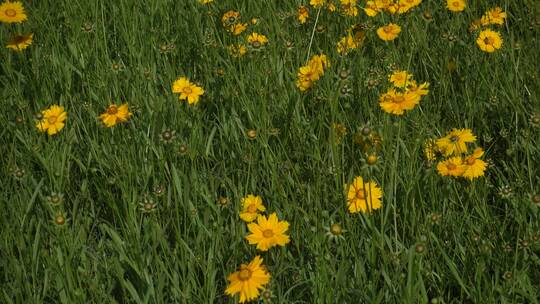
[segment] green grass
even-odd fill
[[[35,32],[34,44],[22,53],[0,50],[1,121],[0,138],[0,303],[234,303],[225,293],[228,275],[259,253],[272,276],[269,286],[275,303],[538,303],[540,282],[540,210],[531,197],[540,192],[540,127],[531,120],[540,113],[540,82],[537,63],[540,44],[540,1],[472,1],[464,13],[452,14],[438,1],[424,1],[416,10],[398,18],[385,15],[369,18],[361,12],[355,19],[322,11],[316,26],[316,10],[310,8],[310,22],[299,27],[295,19],[296,7],[309,1],[245,1],[217,0],[209,7],[192,0],[42,1],[25,1],[30,20],[20,25],[0,25],[0,38],[5,42],[13,32]],[[423,141],[446,134],[451,128],[472,128],[491,163],[484,177],[471,182],[441,177],[423,156]],[[239,218],[240,199],[250,193],[261,195],[269,211],[290,222],[291,244],[262,254],[244,240],[248,228]],[[430,82],[430,92],[417,108],[398,118],[381,111],[377,99],[388,87],[385,79],[394,67],[411,71],[419,82]],[[225,48],[239,39],[225,32],[219,18],[230,9],[241,11],[243,21],[259,18],[258,24],[247,29],[267,35],[270,43],[263,51],[232,59]],[[469,23],[497,4],[508,12],[507,22],[501,29],[505,46],[494,54],[481,53],[468,29]],[[369,215],[348,214],[343,189],[356,175],[376,180],[383,190],[383,208]],[[304,64],[309,49],[310,54],[326,53],[332,66],[306,95],[295,87],[296,71]],[[58,134],[50,137],[35,130],[35,114],[53,104],[63,104],[69,115],[66,127]],[[370,26],[364,46],[346,57],[338,56],[335,45],[351,25],[365,22]],[[352,137],[367,125],[383,138],[377,166],[367,167],[364,154]],[[207,90],[198,106],[189,107],[170,92],[171,83],[183,75],[200,84]],[[107,130],[96,118],[111,102],[128,102],[134,114],[128,123]],[[404,29],[394,43],[379,41],[374,29],[392,20]],[[338,222],[347,230],[340,241],[329,241],[325,228]],[[165,145],[158,137],[166,127],[176,131],[175,143]],[[349,131],[340,144],[331,128],[334,123],[342,123]],[[158,204],[154,213],[142,213],[140,203],[146,197]],[[56,208],[46,198],[54,192],[63,194],[63,203]],[[337,80],[342,69],[352,71],[348,81]],[[353,90],[350,96],[341,96],[340,91],[345,84]],[[57,213],[68,219],[64,225],[54,224]],[[170,43],[176,47],[164,54],[159,47]],[[250,141],[245,132],[255,129],[258,137]],[[309,45],[313,26],[318,27],[310,50]],[[225,208],[218,204],[220,196],[229,200]],[[455,62],[456,71],[448,71],[448,62]],[[423,18],[423,11],[430,11],[432,20]],[[506,185],[512,192],[502,195]]]

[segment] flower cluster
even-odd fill
[[[248,45],[251,51],[258,51],[264,48],[269,42],[268,38],[264,35],[256,32],[253,32],[247,36],[246,41],[244,38],[240,38],[240,40],[235,43],[228,46],[228,50],[232,57],[241,57],[246,54],[248,50],[247,47]],[[232,11],[225,12],[221,19],[222,24],[226,31],[230,33],[234,36],[238,36],[245,32],[248,27],[248,22],[241,22],[241,16],[239,12],[230,10]],[[256,24],[258,19],[252,19],[251,23]],[[247,39],[247,45],[245,44]]]
[[[484,15],[479,19],[474,20],[470,26],[469,31],[473,32],[475,31],[491,25],[498,26],[503,25],[507,16],[506,12],[499,7],[495,7],[486,11]],[[477,37],[476,42],[478,46],[481,50],[485,52],[492,53],[501,48],[503,44],[503,40],[500,33],[489,28],[484,28],[486,29],[481,30]]]
[[[367,1],[365,6],[364,11],[368,16],[373,17],[380,13],[399,14],[403,14],[408,12],[416,7],[421,4],[422,0],[375,0],[373,1]]]
[[[11,24],[19,24],[25,22],[28,18],[22,2],[18,1],[11,2],[7,1],[0,4],[0,22]],[[32,44],[34,35],[33,33],[16,33],[12,35],[12,38],[7,42],[6,48],[16,51],[21,51],[25,49]]]
[[[435,141],[435,151],[445,158],[437,163],[437,171],[441,176],[464,177],[470,180],[483,176],[487,166],[486,162],[480,159],[484,154],[484,150],[480,147],[476,147],[470,154],[467,145],[476,142],[476,137],[470,129],[452,129],[447,135]]]
[[[311,88],[315,82],[319,80],[323,76],[325,71],[330,65],[328,58],[324,54],[312,56],[306,65],[301,67],[300,68],[297,74],[297,79],[296,84],[300,91],[304,92]]]
[[[388,91],[380,96],[379,101],[380,106],[385,112],[396,115],[402,115],[407,110],[412,110],[420,102],[421,98],[429,93],[429,83],[425,82],[419,85],[415,81],[412,74],[410,74],[406,71],[396,71],[389,76],[389,81],[394,85]]]
[[[361,47],[365,38],[365,33],[363,30],[363,25],[357,24],[348,29],[347,36],[341,38],[337,44],[337,50],[338,54],[343,55],[347,55],[351,51]]]

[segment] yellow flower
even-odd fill
[[[99,116],[99,119],[104,123],[106,127],[112,127],[119,123],[125,122],[130,118],[132,114],[128,108],[128,103],[125,103],[119,106],[113,104],[109,105],[104,113]]]
[[[465,166],[463,164],[462,158],[460,157],[452,157],[452,158],[442,161],[437,164],[437,169],[438,173],[442,176],[450,176],[457,177],[462,176],[465,170]]]
[[[326,0],[310,0],[310,5],[311,5],[315,8],[319,8],[323,6],[324,4],[325,6]]]
[[[451,132],[442,138],[438,139],[436,142],[438,149],[444,156],[459,155],[467,152],[467,143],[473,143],[476,139],[476,135],[475,137],[470,129],[457,129],[453,128]]]
[[[398,24],[389,23],[388,25],[381,27],[377,29],[377,34],[379,38],[385,41],[391,41],[395,39],[399,34],[401,32],[401,28]]]
[[[466,7],[466,3],[465,0],[447,0],[447,8],[451,11],[455,12],[459,12],[463,11]]]
[[[411,82],[413,75],[408,73],[407,71],[396,71],[391,75],[389,76],[389,80],[395,87],[399,88],[403,88],[409,85]]]
[[[359,44],[355,38],[349,33],[346,37],[344,37],[338,42],[337,46],[337,50],[338,54],[343,55],[347,55],[351,49],[352,50],[359,48]]]
[[[264,207],[261,196],[255,196],[250,194],[245,197],[241,199],[242,206],[242,210],[240,213],[240,217],[243,221],[248,222],[253,222],[257,217],[259,212],[263,212],[267,209]]]
[[[418,86],[414,80],[412,80],[408,86],[406,90],[407,92],[408,93],[414,96],[414,100],[420,101],[421,97],[427,95],[429,92],[428,87],[429,89],[429,83],[425,82]]]
[[[381,202],[382,194],[381,190],[376,183],[372,181],[365,183],[362,177],[360,175],[354,179],[352,184],[348,185],[347,196],[348,209],[350,213],[356,213],[360,211],[363,213],[369,213],[374,210],[381,208],[382,204]]]
[[[436,146],[435,141],[434,139],[428,139],[424,144],[424,155],[427,160],[431,162],[431,161],[435,161],[437,157],[437,150]]]
[[[353,16],[353,17],[358,15],[357,0],[340,0],[342,14],[349,16]]]
[[[408,92],[401,93],[396,91],[395,89],[390,89],[384,94],[379,98],[379,103],[382,109],[386,112],[391,114],[400,115],[404,114],[404,110],[411,110],[419,103],[420,99],[416,94]]]
[[[328,11],[333,12],[337,11],[335,10],[337,9],[335,4],[333,3],[328,3],[326,7]]]
[[[228,48],[230,54],[234,57],[237,57],[235,58],[241,57],[246,54],[247,50],[247,49],[244,45],[240,44],[236,45],[230,45]]]
[[[398,13],[403,14],[407,12],[413,8],[419,5],[422,1],[423,0],[399,0],[398,5]]]
[[[476,41],[480,49],[485,52],[491,53],[501,48],[503,43],[501,36],[498,32],[487,29],[480,32],[479,36]]]
[[[37,129],[41,132],[46,132],[50,135],[54,135],[64,128],[67,117],[67,112],[64,111],[64,107],[56,105],[53,105],[47,109],[42,111],[41,113],[43,117],[41,121],[36,124]]]
[[[239,23],[232,25],[229,30],[232,34],[237,36],[244,32],[247,28],[247,23]]]
[[[279,221],[277,217],[276,213],[272,213],[268,218],[262,215],[258,215],[257,219],[257,223],[252,223],[248,224],[248,230],[252,233],[246,236],[246,240],[251,244],[257,244],[256,248],[262,251],[266,251],[275,246],[284,246],[291,241],[290,240],[289,236],[285,234],[289,227],[289,223],[286,221]]]
[[[483,176],[487,166],[487,163],[480,159],[479,158],[483,156],[484,152],[482,148],[476,148],[472,155],[465,157],[463,162],[464,166],[464,171],[462,175],[464,177],[471,180],[478,177]]]
[[[299,71],[297,75],[297,80],[296,84],[299,89],[303,92],[309,89],[315,81],[319,80],[322,75],[324,74],[324,70],[330,66],[328,58],[323,54],[319,55],[315,55],[309,60],[307,65],[300,67]]]
[[[233,296],[236,294],[240,294],[239,303],[242,303],[256,299],[258,297],[259,293],[270,280],[270,275],[263,264],[262,266],[263,259],[259,256],[257,256],[248,264],[242,264],[239,270],[233,273],[228,276],[229,285],[225,291],[225,294]]]
[[[297,14],[297,18],[300,24],[305,24],[307,21],[309,17],[309,11],[307,7],[305,6],[300,6],[298,9]]]
[[[247,39],[249,44],[250,44],[253,49],[259,49],[268,43],[268,40],[266,36],[261,34],[255,33],[250,34]]]
[[[215,0],[199,0],[200,3],[204,4],[208,4],[214,1]]]
[[[21,23],[27,20],[27,16],[24,9],[22,2],[18,1],[13,2],[7,1],[0,4],[0,22],[11,23]]]
[[[179,100],[187,100],[189,105],[199,103],[200,96],[204,94],[204,89],[192,83],[185,77],[181,77],[174,82],[172,88],[172,93],[180,93]]]
[[[223,14],[222,19],[221,19],[223,27],[228,28],[233,25],[240,21],[240,14],[239,12],[230,10]]]
[[[364,12],[370,17],[373,17],[377,15],[380,11],[380,9],[379,9],[374,1],[367,1],[366,4],[365,8],[363,8]]]
[[[506,12],[503,11],[502,8],[498,6],[494,8],[487,11],[484,15],[481,20],[482,25],[487,25],[492,24],[503,25],[507,16]]]
[[[21,51],[25,49],[30,45],[32,44],[33,40],[33,33],[28,33],[30,34],[22,35],[17,35],[12,38],[8,43],[6,47],[7,48],[12,49],[16,51]]]

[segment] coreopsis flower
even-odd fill
[[[247,28],[247,23],[242,23],[240,22],[233,25],[229,28],[229,30],[233,35],[237,36],[244,32]]]
[[[204,4],[208,4],[213,2],[215,0],[197,0],[201,3]]]
[[[483,156],[484,152],[482,148],[476,148],[471,155],[464,157],[463,163],[464,169],[462,176],[466,178],[471,180],[478,177],[483,176],[487,166],[486,162],[479,158]]]
[[[52,106],[45,110],[41,112],[42,119],[36,124],[37,129],[41,132],[47,132],[48,135],[53,135],[58,133],[64,128],[67,117],[67,112],[64,111],[64,107],[56,105],[52,105]]]
[[[250,45],[253,49],[260,49],[260,48],[265,46],[268,42],[268,38],[265,35],[254,32],[255,33],[251,33],[247,38],[247,40]]]
[[[458,155],[468,152],[466,143],[472,143],[476,141],[476,137],[470,129],[458,129],[454,128],[445,136],[437,140],[436,143],[438,150],[445,156]]]
[[[401,27],[399,25],[392,23],[388,23],[390,24],[381,27],[377,29],[377,34],[379,38],[385,41],[390,41],[394,40],[398,36],[401,31]]]
[[[507,16],[506,12],[502,10],[502,8],[498,6],[494,8],[489,10],[485,13],[481,19],[481,24],[485,26],[486,25],[492,24],[499,25],[503,25]]]
[[[260,291],[264,289],[265,285],[267,285],[271,276],[264,265],[262,265],[263,260],[260,256],[256,256],[249,264],[242,264],[239,270],[228,276],[229,285],[225,291],[225,294],[233,296],[239,293],[239,303],[242,303],[256,299],[259,295]]]
[[[363,9],[366,14],[370,17],[373,17],[377,15],[380,11],[379,7],[376,5],[375,1],[368,1],[367,0],[366,5]]]
[[[431,162],[431,161],[435,161],[437,158],[437,150],[436,146],[435,141],[434,139],[429,139],[425,141],[424,146],[424,155],[426,159],[427,160]]]
[[[324,72],[330,65],[329,61],[325,54],[315,55],[308,61],[307,65],[300,67],[299,72],[298,70],[296,85],[302,92],[306,91],[311,88],[314,82],[320,79]]]
[[[466,1],[464,0],[447,0],[447,9],[453,12],[459,12],[463,11],[466,7]]]
[[[314,7],[315,8],[320,8],[326,4],[326,0],[310,0],[310,5]]]
[[[110,128],[120,123],[126,122],[130,118],[132,114],[129,110],[128,102],[119,106],[115,104],[109,105],[104,113],[99,116],[99,119],[104,123],[106,127]]]
[[[309,11],[307,7],[305,6],[300,6],[297,11],[297,18],[299,23],[301,24],[305,24],[307,21],[309,17]]]
[[[27,20],[27,16],[24,9],[22,1],[15,1],[13,2],[7,1],[0,4],[0,22],[9,23],[21,23]]]
[[[412,80],[413,75],[408,73],[407,71],[395,71],[394,73],[389,76],[389,80],[394,86],[395,87],[399,88],[403,88],[410,85]]]
[[[260,212],[264,212],[266,209],[264,205],[260,196],[255,196],[250,194],[245,197],[241,199],[242,209],[239,215],[242,220],[246,222],[251,222],[255,220]]]
[[[382,205],[381,200],[382,196],[382,192],[375,182],[370,181],[365,183],[362,177],[358,176],[353,181],[349,186],[348,184],[347,197],[348,209],[350,213],[355,213],[360,212],[365,213],[369,213],[374,210],[380,209]]]
[[[181,77],[174,82],[172,86],[172,92],[180,94],[179,99],[182,100],[187,100],[189,105],[198,103],[200,98],[205,92],[203,88],[196,85],[192,83],[185,77]]]
[[[229,27],[240,21],[240,13],[236,11],[231,10],[224,13],[224,14],[221,19],[223,27],[226,28],[231,28]]]
[[[286,221],[279,221],[277,217],[276,213],[272,213],[267,219],[264,215],[258,215],[257,219],[257,223],[252,223],[248,224],[248,230],[252,233],[246,236],[246,240],[251,244],[257,244],[256,248],[262,251],[266,251],[275,246],[284,246],[291,241],[290,240],[289,236],[285,234],[289,227],[289,223]]]
[[[8,48],[17,51],[21,51],[25,49],[32,44],[33,40],[33,33],[28,33],[30,34],[22,35],[16,35],[10,40],[6,46],[6,48]]]
[[[337,46],[337,50],[338,54],[343,55],[347,55],[350,51],[358,48],[359,44],[357,40],[349,33],[348,35],[344,37],[338,42]]]
[[[480,49],[485,52],[492,53],[501,48],[503,43],[501,36],[498,32],[487,29],[482,31],[481,31],[478,38],[477,38],[476,42]]]
[[[399,0],[398,5],[398,13],[401,14],[407,13],[410,10],[419,5],[422,1],[423,0]]]
[[[358,15],[357,0],[340,0],[341,8],[341,12],[345,15],[354,17]]]
[[[437,165],[437,169],[438,173],[442,176],[446,176],[459,177],[464,173],[465,169],[462,158],[458,156],[457,156],[439,162]]]
[[[230,45],[228,48],[230,55],[236,58],[241,57],[246,54],[247,50],[246,46],[245,46],[241,44],[236,44],[238,45]]]
[[[419,103],[420,99],[416,94],[412,93],[406,91],[402,93],[397,91],[394,88],[390,89],[384,94],[379,98],[379,103],[382,109],[386,112],[391,114],[400,115],[404,114],[405,110],[411,110]]]

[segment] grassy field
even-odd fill
[[[540,79],[538,60],[540,45],[540,1],[470,1],[462,12],[451,12],[444,1],[424,1],[403,15],[380,12],[372,18],[365,14],[366,0],[357,1],[357,16],[347,16],[338,0],[335,11],[311,6],[308,0],[214,1],[204,5],[197,0],[27,1],[23,3],[27,18],[23,23],[0,23],[0,37],[6,45],[13,35],[33,33],[33,43],[23,50],[4,48],[0,50],[1,121],[0,143],[0,303],[238,303],[239,295],[226,294],[229,276],[259,255],[270,278],[256,301],[276,303],[539,303],[540,293]],[[476,178],[441,176],[438,166],[445,159],[437,145],[432,151],[438,159],[426,157],[426,142],[442,138],[454,129],[470,129],[477,139],[468,148],[483,147],[486,170]],[[288,221],[289,243],[263,252],[247,241],[248,225],[240,218],[242,199],[251,194],[261,196],[267,215],[275,212],[281,221]],[[379,99],[392,85],[388,79],[394,71],[409,71],[418,83],[429,83],[429,91],[415,107],[398,116],[384,112]],[[370,212],[349,213],[349,188],[358,175],[376,184],[382,192],[381,207]],[[308,90],[301,91],[297,85],[299,69],[316,55],[324,54],[330,63]],[[53,105],[63,106],[67,116],[64,127],[52,136],[38,129],[43,111]],[[173,82],[183,77],[205,90],[198,102],[191,104],[172,91]],[[109,129],[99,118],[113,104],[128,104],[131,117]],[[501,34],[503,46],[491,53],[482,51],[476,41],[482,28],[491,28]],[[497,5],[508,14],[503,24],[470,29],[471,24]],[[395,41],[382,41],[376,29],[391,22],[402,27]],[[349,54],[339,54],[337,44],[348,33],[354,34]],[[248,42],[250,33],[265,34],[268,44]],[[246,24],[246,30],[234,36],[228,24]],[[299,6],[304,5],[309,16],[304,24],[298,20]],[[230,45],[246,45],[244,56],[231,51]],[[221,20],[230,9],[239,13],[235,20]]]

